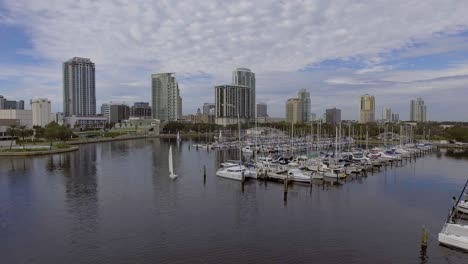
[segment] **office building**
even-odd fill
[[[395,113],[392,113],[392,122],[399,122],[399,114]]]
[[[96,98],[95,75],[95,65],[89,58],[83,58],[75,57],[63,63],[63,107],[65,116],[96,116]]]
[[[237,68],[234,72],[233,70],[232,78],[233,76],[232,84],[234,85],[241,86],[245,86],[249,88],[250,94],[248,98],[249,110],[250,111],[249,115],[248,115],[251,120],[255,119],[256,115],[255,113],[256,111],[256,84],[255,73],[253,73],[250,69],[244,68]]]
[[[151,113],[151,107],[150,107],[148,102],[135,102],[133,106],[130,107],[130,117],[136,117],[140,118],[147,119],[151,118],[152,114]]]
[[[159,73],[157,74],[152,74],[152,115],[153,119],[157,119],[161,121],[175,121],[182,116],[182,99],[180,95],[179,87],[175,77],[175,73]]]
[[[32,114],[32,110],[10,109],[1,109],[0,112],[0,120],[2,120],[2,122],[6,122],[14,124],[18,126],[24,126],[27,128],[31,128],[33,127]]]
[[[382,121],[387,122],[392,122],[392,112],[391,108],[385,107],[384,107],[382,111]]]
[[[224,126],[232,124],[237,124],[238,116],[241,122],[248,122],[251,118],[250,114],[253,112],[251,110],[250,97],[251,94],[249,86],[233,85],[221,85],[219,86],[215,86],[215,103],[216,107],[215,116],[216,124],[222,125]]]
[[[24,101],[22,100],[16,101],[12,100],[8,100],[1,95],[0,96],[0,109],[11,109],[24,110]]]
[[[360,118],[359,120],[361,124],[372,122],[375,122],[375,97],[368,94],[366,94],[361,96],[360,105]]]
[[[215,110],[216,106],[214,103],[204,103],[203,108],[202,106],[203,110],[203,114],[210,115],[214,115]]]
[[[37,98],[39,99],[34,99],[30,101],[31,108],[32,114],[32,122],[33,126],[38,126],[43,127],[50,123],[52,121],[50,117],[51,113],[51,103],[48,99],[44,98]]]
[[[304,115],[303,114],[303,100],[299,98],[291,98],[287,100],[286,105],[286,122],[293,123],[302,123]]]
[[[311,105],[310,92],[305,89],[301,89],[298,94],[298,98],[302,100],[303,107],[302,105],[303,112],[302,115],[303,115],[303,119],[302,117],[303,122],[308,122],[312,121],[311,116]]]
[[[417,122],[426,122],[426,117],[427,107],[422,99],[423,98],[418,98],[415,100],[411,100],[410,107],[410,121]]]
[[[261,103],[257,104],[257,117],[260,118],[268,117],[267,106],[268,105],[264,103]]]
[[[107,117],[99,116],[76,116],[75,115],[68,117],[64,117],[64,125],[69,126],[72,128],[80,130],[91,129],[104,129],[106,126],[108,122],[108,118]]]
[[[326,122],[327,124],[336,125],[340,123],[341,123],[341,110],[336,108],[331,108],[333,109],[326,109],[326,113],[325,114],[326,118]]]
[[[107,118],[107,122],[110,124],[113,124],[121,122],[124,120],[128,119],[130,115],[130,110],[129,106],[121,103],[111,103],[113,102],[109,103],[102,104],[101,108],[101,112],[102,116]]]

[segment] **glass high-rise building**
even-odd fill
[[[182,114],[182,99],[180,95],[179,87],[175,77],[175,73],[159,73],[157,74],[152,74],[152,117],[161,121],[176,121]]]
[[[302,113],[303,117],[302,118],[303,122],[308,122],[312,121],[311,116],[311,105],[310,92],[305,89],[301,89],[298,94],[298,98],[302,100]]]
[[[90,59],[86,58],[75,57],[63,63],[63,103],[64,115],[65,117],[76,116],[96,116],[96,102],[95,79],[95,64]]]
[[[257,105],[257,109],[256,111],[257,117],[261,118],[264,117],[268,117],[267,106],[267,104],[263,103],[258,103]]]
[[[422,99],[423,98],[418,98],[415,100],[411,100],[410,107],[410,121],[419,122],[426,122],[426,117],[427,107]]]
[[[232,78],[233,76],[232,81],[233,85],[244,86],[248,87],[250,92],[250,94],[248,98],[249,102],[248,101],[250,111],[249,115],[247,118],[251,120],[255,119],[256,114],[256,86],[255,73],[250,70],[251,69],[243,68],[237,68],[234,72],[233,70]]]

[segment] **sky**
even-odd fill
[[[283,0],[230,1],[224,0],[185,1],[167,0],[155,1],[133,0],[0,0],[0,94],[10,99],[28,101],[32,98],[45,97],[51,100],[53,111],[62,111],[62,62],[74,57],[89,57],[96,65],[96,93],[98,105],[111,101],[131,104],[136,101],[150,101],[152,73],[175,72],[181,91],[184,114],[193,113],[206,102],[214,102],[214,85],[231,84],[233,70],[238,67],[249,68],[256,73],[257,86],[256,91],[257,102],[267,103],[269,116],[285,117],[285,100],[296,96],[299,89],[306,88],[311,92],[312,112],[320,115],[328,108],[336,107],[342,109],[342,119],[358,119],[360,95],[368,93],[376,96],[376,116],[381,117],[383,107],[389,107],[404,120],[408,120],[410,100],[420,97],[426,102],[428,120],[467,121],[468,71],[468,1],[448,0],[395,0],[391,1],[363,0]]]

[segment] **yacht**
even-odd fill
[[[257,178],[257,175],[255,171],[248,168],[242,165],[237,165],[231,167],[221,168],[216,172],[216,176],[234,180],[242,181],[242,175],[244,175],[244,179],[251,178]]]

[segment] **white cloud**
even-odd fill
[[[44,59],[51,65],[40,77],[50,78],[55,82],[61,80],[61,62],[75,56],[90,57],[97,65],[97,75],[98,102],[121,99],[149,100],[150,88],[150,74],[154,72],[176,72],[179,77],[184,98],[184,112],[192,112],[205,101],[213,101],[213,85],[230,82],[230,71],[239,66],[252,68],[259,76],[257,97],[272,103],[271,109],[276,117],[283,115],[283,103],[285,97],[294,95],[300,87],[313,87],[319,90],[311,92],[322,95],[324,90],[337,92],[336,96],[352,94],[357,98],[362,90],[385,81],[400,82],[431,78],[438,74],[417,72],[396,72],[388,66],[381,65],[389,52],[406,47],[410,54],[414,43],[424,43],[436,37],[443,40],[445,31],[453,33],[468,28],[468,1],[438,0],[358,1],[351,0],[323,1],[306,0],[272,1],[262,0],[254,1],[132,1],[118,0],[110,1],[40,0],[4,0],[3,6],[7,14],[0,17],[0,23],[12,23],[22,26],[31,38],[32,46],[30,51],[22,51]],[[356,58],[368,66],[364,69],[351,71],[336,71],[305,73],[294,73],[298,70],[326,60]],[[57,89],[57,95],[53,97],[60,102],[61,88],[54,83],[47,89]],[[347,84],[362,86],[347,90],[342,87]],[[350,105],[350,98],[341,98],[343,105]],[[290,79],[280,80],[274,77],[275,73]],[[40,95],[43,91],[31,91],[31,96]],[[426,52],[442,51],[431,46]],[[323,97],[324,106],[329,104],[329,97]],[[452,49],[461,46],[450,41]],[[411,88],[412,93],[418,93],[419,88]],[[51,76],[50,69],[56,71],[56,76]],[[208,78],[194,78],[201,75]],[[440,76],[448,75],[444,71]]]

